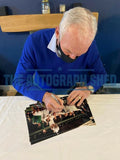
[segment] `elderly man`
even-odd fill
[[[75,88],[69,95],[67,101],[68,105],[73,105],[79,100],[80,100],[78,104],[79,106],[83,101],[86,98],[92,93],[98,90],[102,86],[103,82],[99,81],[97,77],[100,75],[105,75],[106,73],[102,63],[100,59],[99,55],[94,38],[96,34],[97,28],[97,24],[96,19],[89,10],[80,7],[76,7],[65,12],[59,26],[54,29],[46,29],[38,31],[30,35],[27,40],[24,47],[22,56],[21,57],[14,78],[13,85],[20,93],[33,99],[42,102],[46,104],[47,109],[56,112],[60,112],[63,108],[63,101],[55,94],[66,94],[65,90],[69,89],[73,85],[77,82],[84,82],[86,86]]]

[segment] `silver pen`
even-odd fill
[[[60,103],[57,98],[56,98],[54,94],[51,94],[51,96],[55,99],[58,104],[60,104]]]

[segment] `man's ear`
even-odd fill
[[[56,38],[57,39],[59,39],[59,27],[57,26],[55,30]]]

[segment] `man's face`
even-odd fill
[[[84,34],[80,34],[79,30],[78,32],[78,26],[72,25],[74,26],[69,27],[68,29],[61,38],[61,39],[60,41],[59,34],[59,30],[60,29],[56,28],[56,36],[58,45],[60,43],[61,48],[65,55],[66,55],[72,59],[76,59],[76,57],[78,57],[85,53],[86,53],[90,46],[92,42],[92,40],[90,40],[89,36],[87,37],[80,36]]]

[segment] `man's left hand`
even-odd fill
[[[85,86],[86,87],[78,87],[73,90],[69,95],[67,99],[67,104],[70,105],[74,105],[78,100],[79,102],[78,101],[77,106],[80,106],[84,100],[84,99],[88,98],[91,92],[89,91],[91,90],[87,90],[89,89]]]

